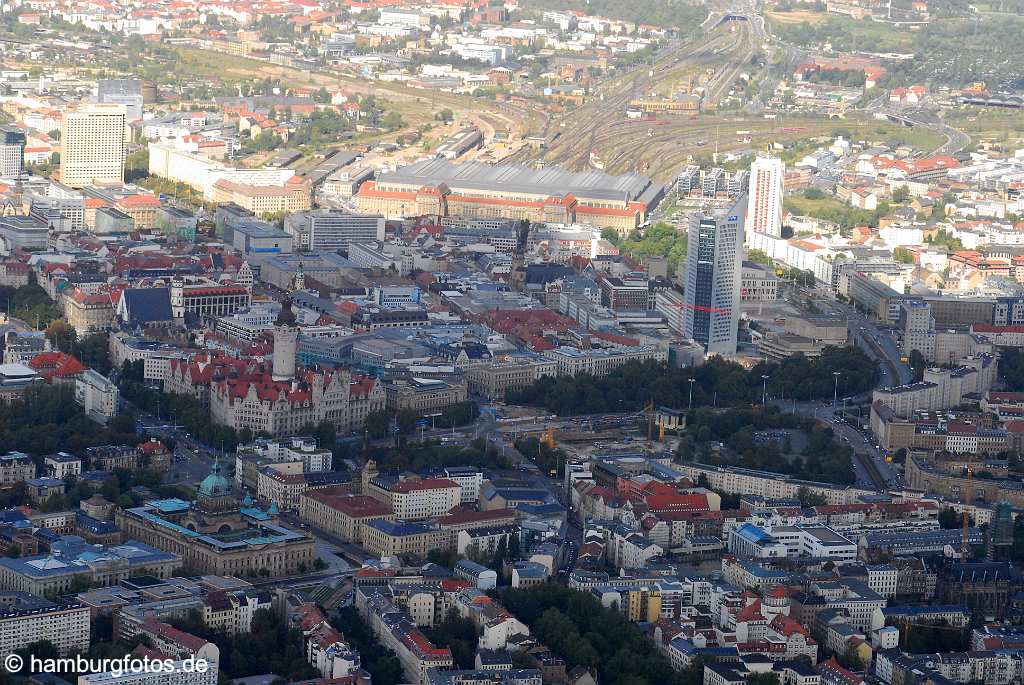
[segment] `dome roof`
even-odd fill
[[[290,297],[285,297],[282,303],[282,307],[278,316],[275,321],[275,326],[294,326],[296,323],[296,316],[292,308],[292,301]]]
[[[219,497],[231,494],[231,487],[229,482],[220,473],[219,459],[215,459],[211,469],[211,473],[202,481],[199,487],[199,495],[209,497]]]

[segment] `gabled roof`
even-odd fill
[[[87,368],[74,357],[62,352],[54,352],[39,353],[27,364],[39,373],[48,383],[54,378],[68,378],[82,374]]]
[[[740,611],[736,618],[737,623],[753,621],[764,621],[765,619],[761,611],[761,604],[760,600],[755,600]]]

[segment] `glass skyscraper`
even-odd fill
[[[688,248],[684,300],[684,334],[702,344],[709,355],[733,356],[737,349],[737,331],[740,313],[740,288],[743,251],[745,197],[741,196],[731,207],[706,210],[692,216],[688,234]]]

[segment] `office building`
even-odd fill
[[[103,104],[118,104],[125,105],[127,121],[133,121],[141,119],[143,115],[143,105],[142,82],[138,80],[126,79],[99,79],[97,87],[97,102]]]
[[[0,127],[0,178],[8,179],[21,177],[24,172],[24,152],[26,144],[26,138],[24,132],[12,126]]]
[[[306,491],[300,497],[299,512],[303,521],[312,525],[319,530],[326,531],[339,537],[343,541],[361,545],[363,539],[363,525],[372,520],[394,521],[395,517],[390,505],[368,495],[349,494],[344,486]]]
[[[100,183],[124,183],[126,112],[123,104],[92,104],[82,106],[64,113],[61,140],[63,150],[60,159],[60,177],[63,184],[73,187],[79,187]]]
[[[760,153],[751,165],[746,220],[746,231],[747,235],[764,234],[777,238],[781,236],[781,216],[783,193],[783,182],[785,174],[785,166],[782,160]]]
[[[349,214],[333,211],[327,212],[314,212],[309,217],[310,246],[311,250],[347,250],[351,243],[368,243],[385,240],[385,221],[383,215],[367,214]]]
[[[311,188],[308,181],[298,176],[292,176],[279,185],[249,183],[222,178],[212,184],[212,200],[217,203],[233,203],[260,217],[311,209]]]
[[[689,230],[684,312],[684,334],[702,344],[709,354],[732,355],[736,354],[739,314],[743,232],[743,208],[744,198],[740,198],[730,209],[717,209],[693,215]]]
[[[461,503],[461,486],[454,481],[443,478],[420,478],[416,477],[403,480],[396,480],[388,475],[379,475],[368,480],[363,493],[388,505],[398,519],[413,521],[443,516]]]

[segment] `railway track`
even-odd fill
[[[631,72],[628,83],[622,82],[610,85],[601,94],[600,99],[593,100],[569,115],[570,121],[582,122],[574,126],[568,125],[568,121],[560,122],[558,143],[538,157],[547,163],[575,166],[587,164],[599,131],[605,127],[619,123],[628,102],[644,92],[644,87],[649,79],[646,69],[664,79],[666,73],[688,65],[704,57],[716,47],[720,49],[726,47],[728,36],[712,36],[695,47],[682,46],[657,59],[653,65],[639,67]]]

